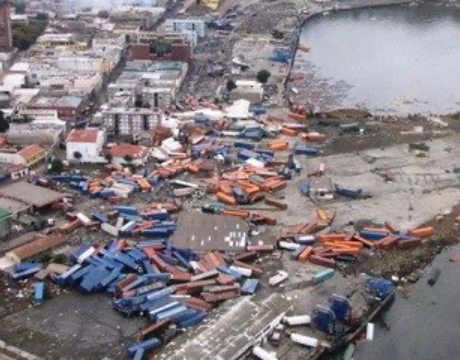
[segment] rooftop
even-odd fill
[[[232,360],[241,358],[241,356],[252,344],[261,340],[261,336],[267,328],[279,322],[283,316],[291,307],[290,303],[278,294],[272,294],[260,303],[257,303],[251,299],[246,297],[230,308],[224,315],[212,320],[210,325],[198,335],[175,350],[168,359],[173,360],[201,359],[202,360]]]
[[[183,213],[179,219],[178,230],[175,232],[170,241],[172,245],[179,248],[205,252],[205,251],[218,250],[234,252],[240,251],[244,251],[248,241],[248,225],[244,220],[234,217],[215,215],[210,216],[205,214],[191,213]]]
[[[82,130],[74,129],[69,135],[67,139],[67,142],[80,143],[96,143],[99,135],[99,131],[97,130]]]
[[[62,199],[64,195],[55,191],[45,188],[34,185],[29,183],[25,181],[21,181],[1,188],[0,191],[0,202],[3,206],[4,199],[9,199],[14,201],[18,201],[22,203],[30,206],[34,206],[38,208],[44,207],[56,202]]]
[[[146,156],[148,152],[148,148],[147,148],[143,146],[128,144],[120,144],[114,146],[110,148],[109,152],[112,157],[122,157],[129,156],[133,158],[134,159],[138,159],[143,158]]]
[[[15,262],[19,263],[23,260],[34,256],[39,254],[56,246],[63,244],[66,238],[60,235],[55,235],[47,236],[39,235],[36,240],[30,243],[21,246],[7,253],[7,257],[8,257]]]
[[[38,145],[30,145],[23,149],[18,152],[18,154],[26,160],[32,159],[40,155],[45,155],[46,151],[45,149]]]

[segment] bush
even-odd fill
[[[262,70],[258,72],[256,77],[259,82],[263,84],[267,83],[270,77],[271,77],[271,73],[269,71],[265,70]]]
[[[62,173],[64,170],[64,165],[63,161],[57,158],[54,158],[51,163],[50,172],[55,173]]]
[[[227,81],[226,87],[228,92],[230,92],[237,88],[236,84],[234,80],[231,79]]]

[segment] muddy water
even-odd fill
[[[305,80],[294,86],[304,90],[309,101],[320,108],[328,108],[340,106],[364,106],[375,112],[388,112],[401,114],[412,113],[450,113],[460,110],[460,9],[442,5],[423,4],[415,6],[406,5],[372,9],[337,12],[315,18],[308,22],[302,31],[301,44],[310,48],[310,52],[299,51],[294,72],[300,69],[307,74]]]

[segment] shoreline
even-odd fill
[[[303,61],[309,61],[306,54],[302,55],[302,35],[303,31],[310,21],[329,13],[371,9],[418,5],[426,4],[436,6],[445,6],[446,8],[459,9],[459,3],[449,3],[445,1],[425,2],[418,0],[414,1],[408,0],[379,0],[373,1],[363,0],[358,0],[350,4],[344,5],[336,3],[325,5],[311,4],[317,6],[308,6],[299,11],[305,13],[297,15],[297,19],[296,27],[292,34],[295,34],[295,40],[292,44],[292,57],[288,66],[287,74],[283,82],[283,97],[287,106],[305,106],[310,107],[312,114],[317,113],[316,109],[321,105],[320,112],[326,112],[344,109],[358,109],[368,111],[372,117],[392,117],[400,119],[406,119],[410,116],[422,116],[427,118],[431,116],[443,117],[448,116],[452,117],[457,116],[458,112],[454,107],[450,106],[450,108],[433,112],[432,110],[425,108],[421,109],[418,107],[402,109],[394,108],[378,108],[368,109],[365,104],[349,104],[342,105],[341,102],[348,94],[348,84],[342,83],[343,88],[336,94],[335,92],[325,92],[324,95],[328,98],[325,104],[317,105],[318,101],[308,88],[303,88],[302,81],[312,82],[316,81],[316,72],[311,73],[304,69]],[[321,90],[315,89],[316,92]]]

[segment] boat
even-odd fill
[[[330,348],[324,347],[318,347],[305,359],[310,360],[317,360],[321,359],[324,355],[329,354],[336,353],[342,350],[348,346],[348,345],[357,340],[360,335],[365,331],[368,323],[371,322],[379,315],[394,301],[395,297],[395,292],[394,290],[384,299],[380,302],[375,305],[376,306],[371,307],[365,316],[363,321],[361,321],[359,326],[351,332],[342,338],[337,339],[333,341]]]

